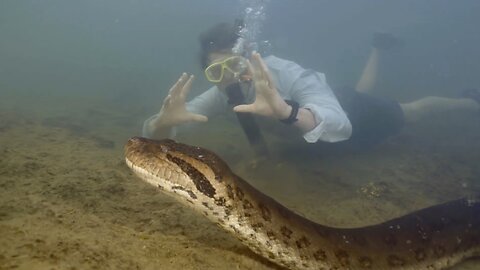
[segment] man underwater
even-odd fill
[[[200,36],[201,49],[200,60],[208,80],[216,85],[187,103],[186,98],[191,88],[194,77],[184,73],[171,88],[159,112],[146,120],[143,129],[143,136],[150,138],[158,138],[174,137],[180,125],[195,122],[205,122],[232,109],[237,113],[249,113],[262,116],[273,121],[278,121],[300,132],[306,142],[313,143],[320,141],[331,143],[346,141],[362,146],[370,146],[398,133],[406,123],[411,123],[430,117],[434,114],[453,110],[476,112],[480,110],[480,94],[478,90],[469,89],[463,98],[427,97],[412,102],[400,104],[396,101],[373,96],[367,93],[373,88],[377,69],[379,54],[391,40],[383,35],[375,36],[372,52],[360,79],[355,88],[341,88],[332,90],[326,81],[325,75],[316,71],[305,69],[296,63],[273,56],[262,57],[254,51],[249,58],[246,47],[238,51],[238,26],[222,23],[214,26]],[[245,104],[236,105],[230,101],[226,90],[236,83],[245,97]]]

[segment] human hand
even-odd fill
[[[254,52],[251,59],[248,63],[248,74],[251,74],[255,88],[256,97],[254,102],[252,104],[242,105],[238,105],[233,108],[235,112],[248,112],[278,119],[286,119],[290,114],[292,108],[283,100],[275,86],[270,74],[268,68],[258,52]]]
[[[194,77],[193,75],[188,76],[186,73],[183,73],[175,84],[170,88],[169,93],[163,102],[161,109],[155,122],[158,127],[172,127],[179,124],[196,121],[201,122],[205,122],[209,119],[206,116],[189,112],[186,109],[186,97],[191,89],[191,87]]]

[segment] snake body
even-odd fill
[[[296,214],[271,198],[257,190],[232,172],[226,164],[212,152],[201,148],[178,143],[171,140],[156,141],[134,136],[125,146],[126,163],[140,178],[200,212],[224,229],[232,233],[249,248],[258,254],[277,264],[290,269],[340,270],[389,269],[445,269],[466,258],[480,255],[480,200],[457,200],[423,209],[376,225],[354,228],[337,228],[321,225]]]

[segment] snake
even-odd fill
[[[162,192],[172,196],[181,203],[199,212],[228,232],[232,234],[255,253],[284,268],[298,270],[381,270],[446,269],[470,257],[480,256],[480,197],[457,199],[425,208],[377,224],[349,228],[325,226],[301,216],[255,188],[233,172],[223,160],[210,150],[177,142],[170,139],[154,140],[141,137],[131,137],[125,145],[125,158],[127,166],[142,180],[152,185]]]

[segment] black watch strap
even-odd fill
[[[291,113],[290,114],[288,118],[279,121],[285,124],[291,124],[297,121],[298,120],[297,117],[299,109],[299,103],[293,100],[285,100],[286,103],[292,107]]]

